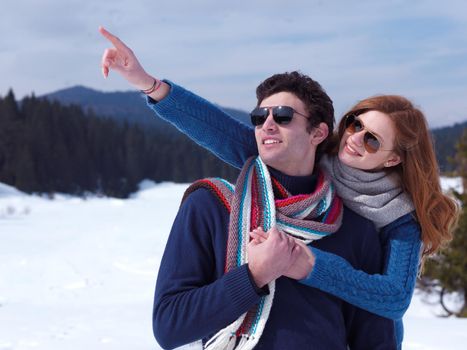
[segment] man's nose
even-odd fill
[[[272,113],[272,110],[269,110],[269,112],[268,116],[265,121],[263,125],[263,129],[268,130],[274,130],[276,127],[277,129],[277,124],[274,120]]]

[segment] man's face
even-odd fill
[[[299,113],[295,113],[290,123],[280,125],[275,122],[273,118],[271,108],[265,123],[255,127],[255,136],[260,156],[266,165],[270,166],[288,175],[299,176],[310,175],[313,171],[316,149],[316,145],[312,142],[315,130],[307,131],[308,119],[300,114],[308,115],[304,103],[297,97],[293,94],[288,92],[280,92],[268,97],[261,102],[260,107],[289,106]]]

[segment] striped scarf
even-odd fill
[[[338,230],[342,220],[342,202],[335,194],[334,188],[330,180],[323,172],[319,171],[316,189],[313,193],[293,196],[276,180],[270,177],[267,167],[259,157],[248,159],[240,174],[235,187],[223,179],[215,178],[200,180],[191,185],[185,193],[184,198],[190,193],[201,187],[205,188],[211,191],[225,208],[230,212],[229,232],[227,245],[225,273],[248,262],[246,247],[250,239],[249,234],[253,228],[260,227],[266,232],[275,225],[281,230],[308,244],[314,240],[324,237]],[[268,285],[270,293],[261,298],[260,302],[231,324],[214,335],[205,345],[205,349],[228,349],[245,350],[252,349],[257,343],[263,331],[270,312],[274,296],[275,282],[271,281]]]

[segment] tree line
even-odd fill
[[[467,130],[465,130],[456,145],[456,152],[454,157],[452,157],[452,163],[456,168],[456,174],[462,177],[464,192],[460,193],[454,192],[453,194],[457,199],[461,205],[461,212],[458,225],[453,235],[453,239],[441,252],[427,260],[423,274],[419,281],[418,286],[430,295],[437,294],[439,303],[444,311],[443,316],[467,317],[467,211]],[[455,304],[454,306],[448,301],[453,299],[454,294]]]
[[[234,181],[238,174],[237,170],[225,164],[187,138],[168,133],[161,129],[145,128],[139,125],[119,122],[108,118],[97,117],[92,111],[84,111],[77,105],[66,106],[33,95],[25,98],[19,104],[15,99],[12,89],[4,98],[0,98],[0,182],[8,184],[28,193],[53,193],[57,192],[82,195],[90,192],[124,199],[137,190],[138,185],[144,178],[156,181],[191,182],[198,178],[218,176]]]
[[[442,173],[452,173],[457,171],[457,165],[453,158],[456,153],[456,146],[459,141],[462,137],[464,132],[467,128],[467,121],[462,122],[454,124],[455,125],[434,129],[432,131],[436,155],[439,165],[440,169]]]

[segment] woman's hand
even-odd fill
[[[157,84],[161,86],[155,85],[156,79],[147,73],[141,65],[132,50],[127,46],[117,37],[109,32],[101,26],[98,31],[108,40],[112,43],[113,47],[106,49],[103,54],[101,62],[102,75],[107,78],[111,69],[118,73],[133,86],[139,90],[149,90],[153,85],[158,86],[157,90],[149,94],[149,96],[156,100],[160,100],[168,94],[169,90],[169,86],[162,82]]]
[[[265,241],[269,235],[260,227],[257,228],[250,232],[250,236],[252,240],[256,241],[256,243],[261,243]]]
[[[307,277],[312,270],[315,262],[315,257],[309,248],[304,243],[297,239],[295,239],[295,247],[298,251],[298,256],[294,263],[291,265],[283,275],[290,278],[298,280]],[[262,228],[258,227],[251,232],[250,236],[256,244],[260,244],[266,241],[268,237],[268,232],[265,232]]]
[[[284,275],[285,276],[293,279],[298,280],[305,278],[310,274],[314,266],[315,258],[313,254],[306,244],[296,239],[295,243],[299,251],[298,256],[294,263],[289,268]]]

